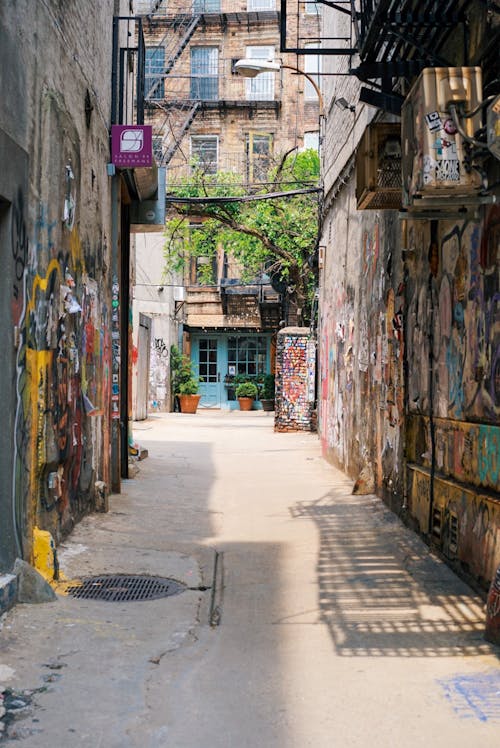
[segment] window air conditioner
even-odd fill
[[[401,209],[401,140],[399,123],[372,123],[366,129],[358,149],[356,159],[356,188],[357,208],[361,210],[372,209]]]
[[[449,112],[449,104],[461,104],[466,112],[475,109],[481,101],[482,89],[480,67],[464,68],[428,68],[423,70],[405,100],[402,110],[402,158],[403,206],[407,208],[432,207],[438,198],[463,200],[467,202],[476,194],[481,185],[479,174],[469,166],[466,144],[456,128]],[[481,125],[481,115],[479,111],[474,117],[462,118],[462,127],[471,138]]]

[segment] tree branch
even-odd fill
[[[238,222],[231,216],[216,209],[212,211],[203,210],[202,204],[198,205],[190,205],[188,209],[176,206],[177,213],[186,217],[191,216],[218,220],[221,223],[235,231],[257,239],[271,252],[294,267],[298,267],[298,263],[295,257],[289,252],[272,242],[266,235],[259,231]]]

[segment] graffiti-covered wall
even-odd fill
[[[110,74],[113,2],[62,5],[58,2],[34,3],[23,1],[1,3],[0,95],[3,102],[0,130],[1,163],[17,165],[13,171],[16,187],[0,178],[2,253],[2,314],[0,321],[2,347],[12,374],[11,383],[0,379],[2,410],[8,412],[2,444],[9,456],[8,472],[2,471],[1,513],[11,518],[14,541],[2,552],[1,563],[7,567],[18,554],[30,560],[34,526],[49,530],[57,540],[100,500],[109,476],[110,299],[110,216],[109,179],[106,172],[110,102]]]
[[[407,426],[408,442],[409,508],[418,525],[447,556],[485,584],[492,578],[500,560],[500,289],[499,280],[500,208],[486,208],[476,221],[410,221],[407,228],[407,281],[408,421]]]
[[[404,288],[397,216],[392,212],[356,212],[353,179],[328,207],[323,238],[326,248],[321,280],[319,357],[320,371],[318,401],[320,432],[324,456],[344,470],[368,490],[377,490],[392,504],[397,504],[402,494],[402,438],[401,429],[404,409],[403,388],[403,324]]]
[[[326,248],[321,286],[320,325],[319,431],[325,456],[352,476],[359,490],[379,493],[459,569],[486,587],[500,562],[500,376],[500,322],[499,265],[500,209],[488,207],[475,221],[409,220],[401,225],[393,212],[356,211],[351,184],[339,193],[326,215],[324,238]]]

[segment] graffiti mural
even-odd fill
[[[311,376],[314,372],[316,352],[315,342],[311,340],[306,329],[300,327],[301,333],[297,330],[283,330],[278,334],[277,343],[276,395],[275,430],[280,431],[288,431],[311,430],[311,418],[314,401],[311,397],[310,386]]]
[[[462,222],[453,226],[440,225],[431,269],[430,261],[423,261],[425,243],[433,245],[428,230],[421,237],[414,259],[409,260],[411,282],[408,311],[408,357],[419,364],[409,379],[409,406],[412,413],[426,413],[431,406],[436,416],[460,420],[479,419],[494,423],[500,414],[498,393],[500,381],[500,301],[498,271],[498,257],[500,240],[500,210],[497,206],[489,210],[482,235],[480,222]],[[433,370],[432,382],[429,377],[430,364]],[[432,404],[428,401],[431,393],[433,398]],[[432,339],[432,351],[428,346]]]
[[[322,281],[322,295],[320,329],[320,387],[319,422],[324,456],[356,479],[361,473],[368,478],[367,483],[391,498],[401,488],[402,444],[400,433],[404,415],[403,363],[404,355],[404,286],[401,260],[398,251],[397,222],[371,213],[366,220],[351,223],[349,217],[356,214],[351,191],[338,198],[338,207],[334,214],[331,234],[336,238],[330,249],[336,253],[336,261],[327,266]]]
[[[17,394],[14,499],[19,536],[25,536],[34,524],[49,530],[56,539],[66,532],[82,514],[92,507],[95,480],[108,480],[108,450],[103,447],[109,435],[106,407],[109,387],[109,350],[105,343],[109,324],[107,300],[98,283],[86,275],[77,229],[72,229],[66,250],[57,251],[52,241],[52,226],[47,220],[48,212],[41,210],[36,229],[36,244],[50,259],[44,272],[30,264],[30,271],[24,264],[28,249],[20,250],[20,241],[12,248],[18,286],[13,291],[13,310],[20,325],[20,342],[17,354]],[[25,292],[26,300],[21,310],[18,305]]]
[[[500,562],[500,531],[497,498],[500,487],[500,443],[498,386],[499,382],[500,301],[498,268],[500,245],[500,209],[494,205],[475,220],[455,222],[424,222],[418,241],[408,261],[408,301],[407,339],[409,372],[408,385],[407,457],[409,461],[410,507],[422,530],[431,532],[442,523],[446,531],[447,516],[455,517],[455,550],[453,556],[482,583],[489,579]],[[438,532],[433,542],[447,553],[447,536]],[[423,468],[418,481],[414,476]]]
[[[154,411],[168,411],[169,381],[169,348],[163,337],[159,336],[153,338],[150,355],[149,380],[149,407]]]

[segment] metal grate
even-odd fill
[[[82,580],[81,584],[68,587],[67,591],[69,595],[77,598],[99,600],[111,602],[136,601],[150,600],[163,598],[181,593],[186,589],[184,585],[171,579],[158,577],[135,575],[103,575]]]
[[[450,513],[449,520],[449,548],[450,552],[456,554],[458,549],[459,528],[458,517],[456,514]]]
[[[432,516],[432,536],[437,539],[441,540],[443,521],[443,513],[441,507],[433,507]]]

